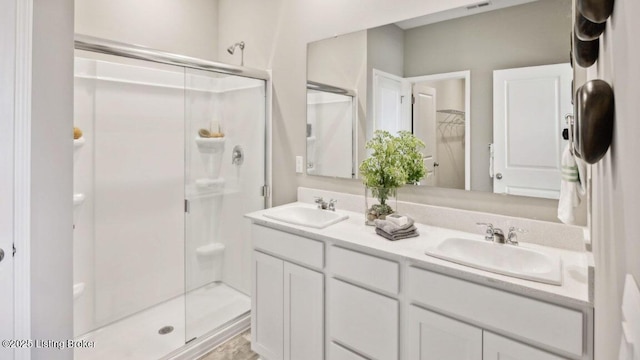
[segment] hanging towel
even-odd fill
[[[558,209],[558,217],[564,224],[573,224],[575,221],[575,210],[580,204],[582,199],[586,193],[586,164],[580,159],[576,157],[572,154],[569,143],[565,148],[562,156],[561,171],[561,185]]]

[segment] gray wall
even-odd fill
[[[166,0],[82,0],[75,3],[75,31],[80,34],[89,35],[134,44],[141,45],[157,49],[195,57],[212,60],[217,58],[218,42],[218,0],[190,0],[186,1]],[[232,63],[237,64],[241,63],[239,53]],[[240,39],[224,44],[225,49]]]
[[[640,124],[638,117],[640,106],[638,99],[640,92],[640,44],[637,40],[640,27],[637,17],[640,12],[640,2],[633,0],[618,0],[601,41],[597,72],[590,69],[589,78],[600,78],[610,82],[615,92],[615,109],[614,134],[611,147],[603,160],[593,167],[593,217],[592,228],[595,263],[595,337],[595,359],[617,359],[621,333],[621,301],[624,277],[628,273],[634,276],[636,283],[640,285],[640,197],[638,157],[640,153]]]
[[[411,29],[405,32],[405,77],[409,77],[465,70],[471,70],[471,189],[475,191],[492,191],[492,181],[488,172],[489,156],[487,145],[492,142],[493,102],[492,92],[493,70],[559,63],[567,63],[569,59],[571,22],[571,0],[541,0],[535,2]]]
[[[72,134],[73,122],[73,37],[74,33],[73,0],[35,0],[33,4],[32,92],[31,207],[31,297],[32,339],[68,340],[73,338],[72,257],[72,200],[73,150]],[[73,359],[73,350],[41,349],[32,349],[32,360]]]

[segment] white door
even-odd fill
[[[445,359],[468,360],[483,360],[482,353],[483,349],[481,329],[411,305],[409,309],[408,316],[408,327],[407,342],[408,360],[441,360]]]
[[[253,274],[253,287],[251,320],[252,336],[252,349],[269,360],[283,360],[284,340],[284,262],[276,258],[254,251]]]
[[[556,199],[559,198],[561,156],[566,142],[560,135],[565,126],[564,115],[572,113],[571,96],[571,87],[572,71],[568,63],[523,68],[499,70],[494,72],[494,192]]]
[[[483,351],[483,360],[567,360],[566,358],[560,357],[532,347],[503,337],[486,331],[484,332]]]
[[[14,144],[13,140],[14,128],[14,111],[15,39],[15,0],[0,0],[0,25],[0,259],[0,340],[14,339],[14,281],[12,248],[13,250],[13,200],[14,186],[13,182],[14,172]],[[0,360],[13,359],[13,350],[0,345]]]
[[[284,322],[285,326],[284,331],[284,360],[296,360],[300,359],[311,360],[324,360],[324,274],[289,263],[284,261]]]
[[[394,135],[400,130],[411,131],[410,107],[411,103],[410,98],[410,84],[402,78],[374,69],[373,72],[373,107],[373,130],[385,130]]]
[[[425,147],[423,151],[424,159],[427,170],[427,178],[422,180],[419,184],[423,185],[436,186],[437,182],[437,163],[438,165],[436,131],[437,127],[436,120],[436,89],[427,86],[422,84],[413,84],[413,96],[415,100],[413,107],[413,134],[425,143]]]

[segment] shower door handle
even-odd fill
[[[3,249],[0,248],[0,263],[4,258],[5,254]]]

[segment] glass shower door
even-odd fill
[[[265,81],[192,69],[187,69],[185,83],[185,154],[186,158],[185,183],[186,214],[185,219],[185,272],[186,294],[185,298],[186,328],[185,340],[189,341],[247,315],[250,310],[251,258],[250,226],[243,214],[265,208],[265,201],[259,189],[265,184],[265,141],[266,135],[265,116]]]
[[[75,61],[74,124],[82,134],[74,142],[74,329],[76,338],[95,342],[96,348],[75,348],[75,360],[112,359],[132,360],[157,359],[184,345],[184,214],[182,208],[184,181],[184,105],[185,79],[184,68],[90,53],[77,52]]]

